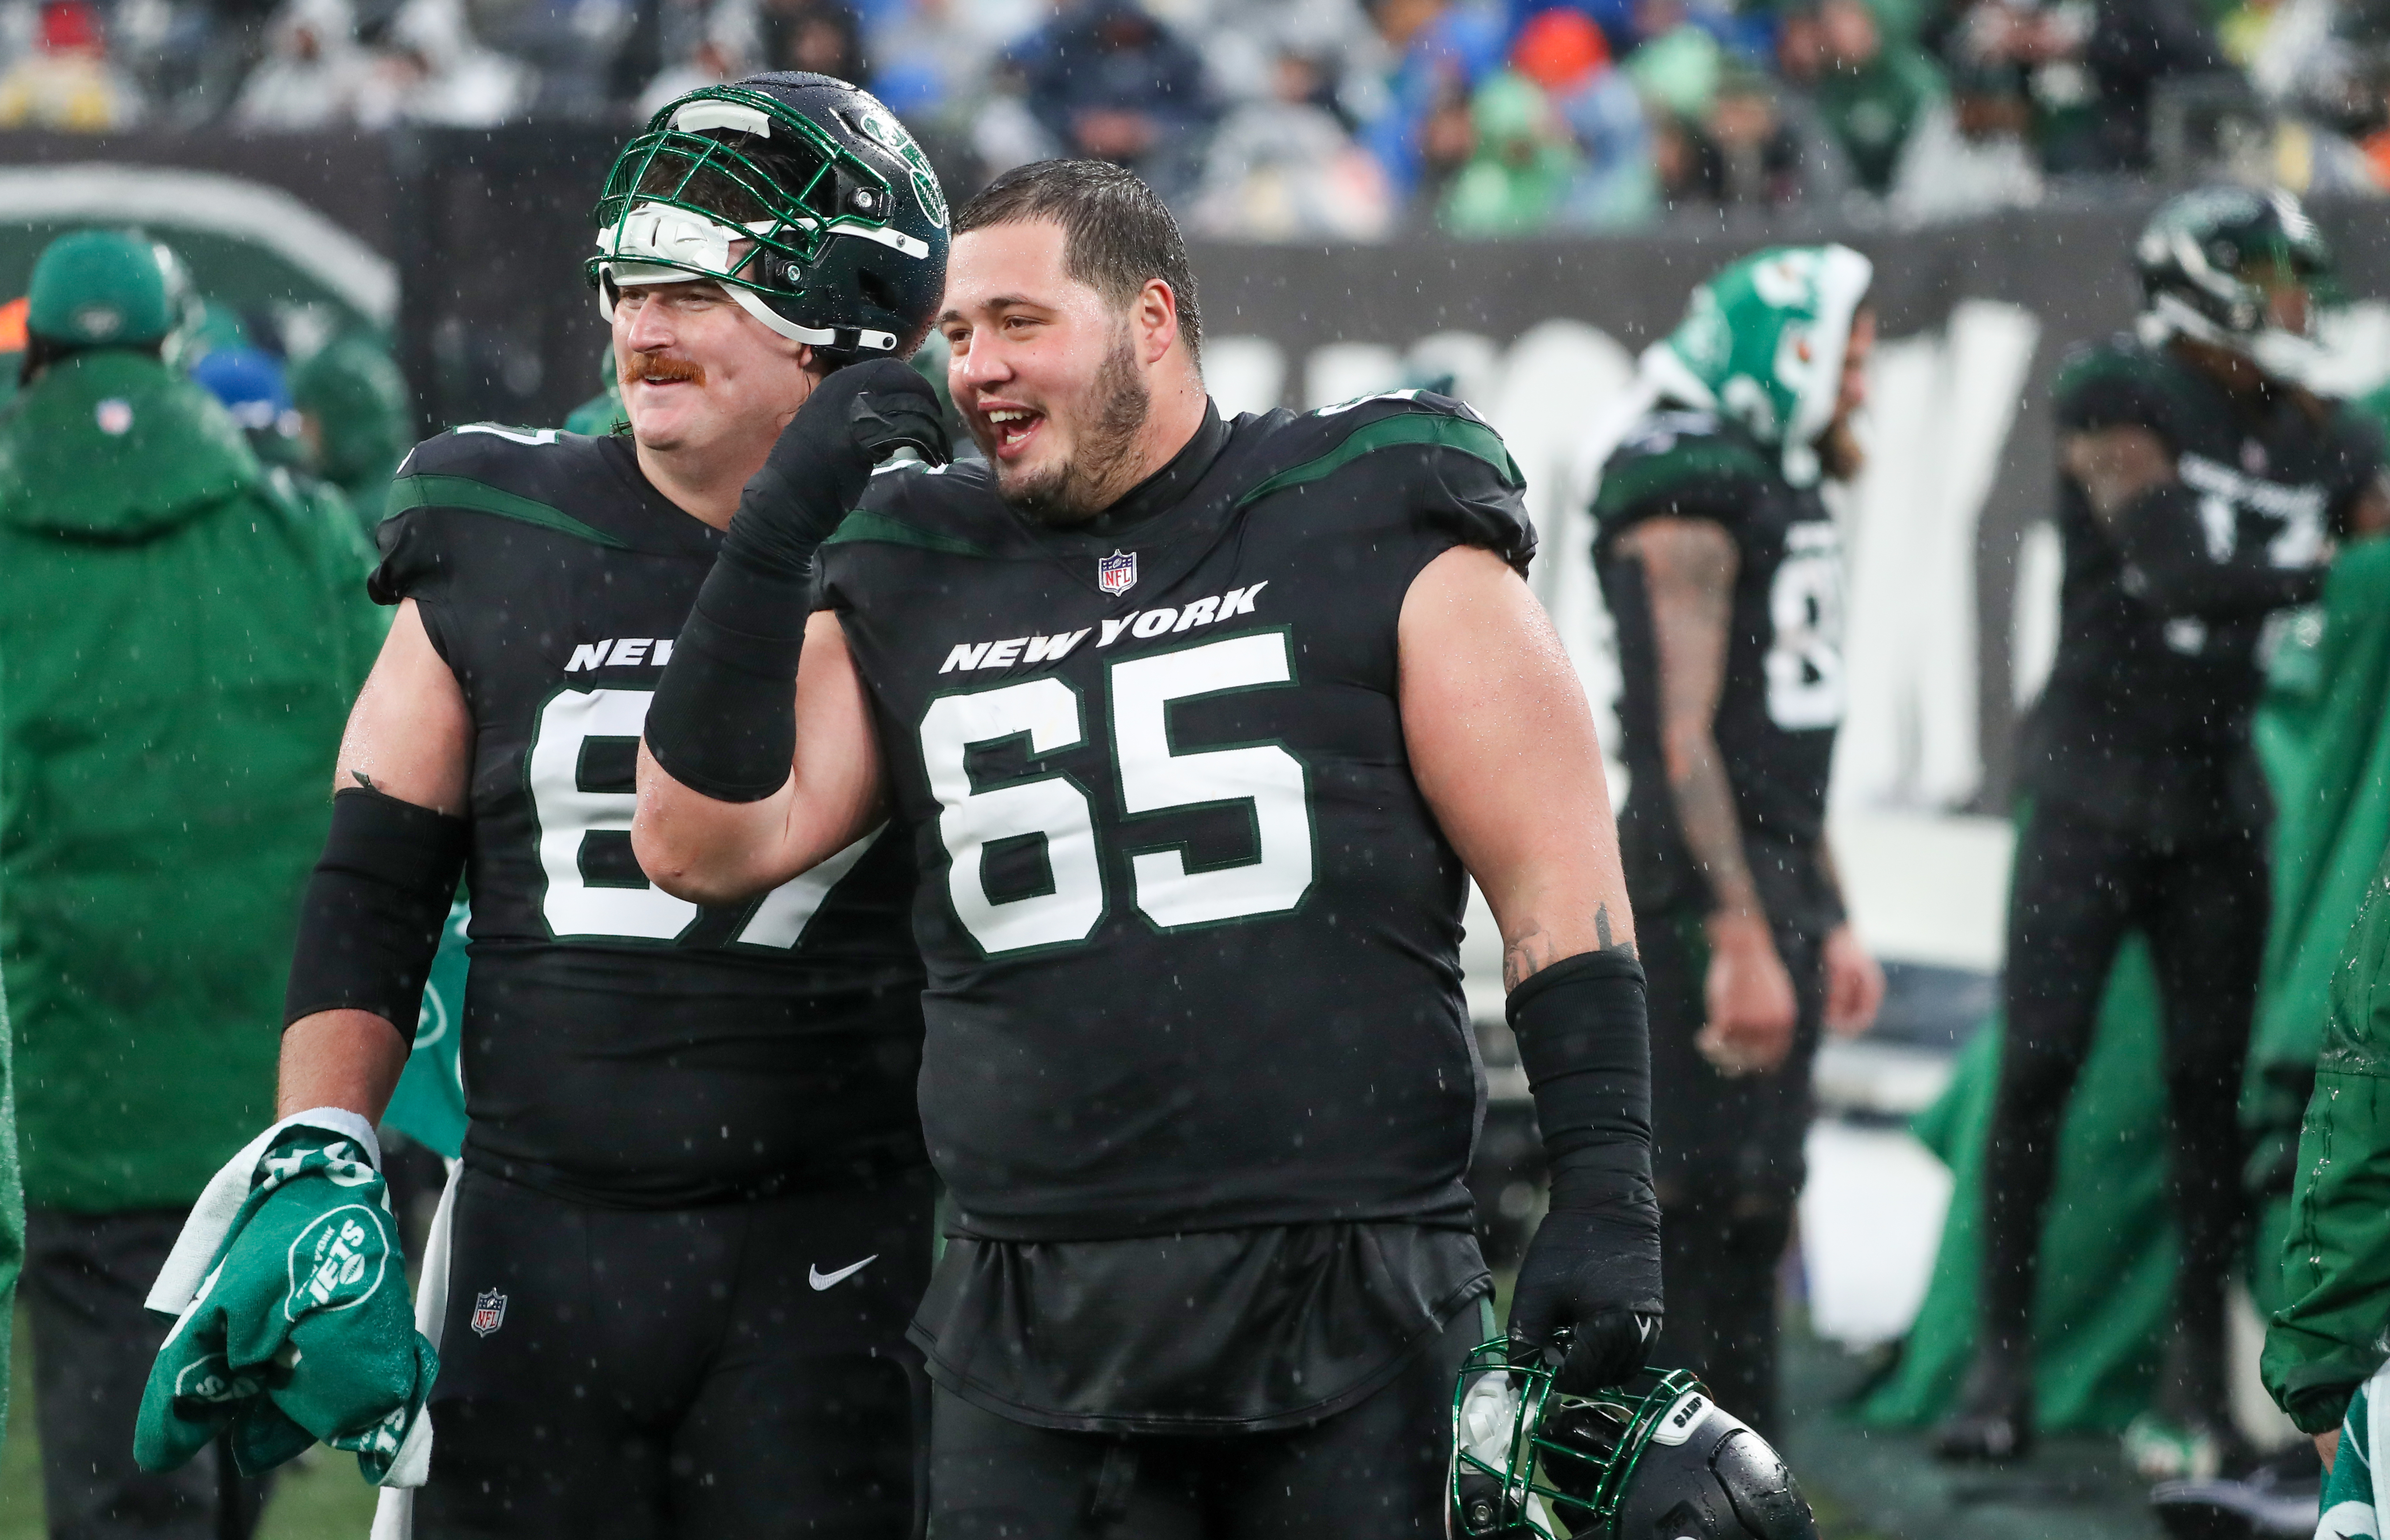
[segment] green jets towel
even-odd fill
[[[416,1330],[396,1227],[367,1138],[299,1122],[284,1123],[244,1151],[218,1180],[239,1179],[246,1165],[247,1193],[227,1221],[204,1200],[183,1240],[198,1244],[220,1230],[205,1274],[154,1363],[135,1429],[135,1457],[146,1470],[179,1468],[222,1432],[242,1471],[255,1475],[290,1459],[318,1441],[355,1454],[366,1479],[379,1484],[418,1485],[430,1457],[430,1422],[423,1409],[437,1370],[436,1353]],[[151,1308],[178,1292],[162,1274]],[[177,1260],[195,1254],[196,1246],[177,1243]]]
[[[2373,1403],[2390,1392],[2384,1384],[2384,1373],[2378,1373],[2352,1397],[2342,1424],[2340,1440],[2332,1467],[2326,1479],[2320,1499],[2321,1511],[2315,1540],[2382,1540],[2382,1528],[2376,1506],[2373,1473],[2375,1460],[2381,1454],[2374,1429]]]

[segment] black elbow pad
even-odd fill
[[[286,999],[284,1026],[319,1011],[347,1008],[380,1015],[412,1043],[418,1020],[421,996],[467,855],[469,823],[366,788],[347,788],[335,794],[330,830],[302,902]]]

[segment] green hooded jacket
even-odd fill
[[[328,826],[330,775],[346,712],[383,626],[361,583],[370,558],[353,524],[294,495],[286,475],[262,467],[233,419],[200,388],[145,353],[82,353],[55,365],[0,413],[0,951],[14,1021],[20,1153],[29,1202],[88,1214],[190,1203],[225,1156],[271,1118],[283,995],[298,898]]]
[[[2320,1433],[2337,1426],[2354,1392],[2383,1364],[2384,1325],[2390,1325],[2390,858],[2373,877],[2333,976],[2316,1085],[2302,1131],[2289,1234],[2284,1244],[2282,1289],[2288,1303],[2271,1319],[2260,1367],[2267,1388],[2303,1431]]]

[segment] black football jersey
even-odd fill
[[[916,930],[928,971],[921,1112],[932,1160],[957,1201],[958,1232],[1001,1241],[1066,1241],[1330,1221],[1470,1221],[1464,1179],[1484,1090],[1457,967],[1465,874],[1410,776],[1398,706],[1396,622],[1411,580],[1455,544],[1489,546],[1523,570],[1534,549],[1516,470],[1496,434],[1455,402],[1407,391],[1310,414],[1208,417],[1182,454],[1094,524],[1064,532],[1034,526],[1000,501],[983,463],[883,471],[822,555],[823,602],[840,614],[876,717],[894,800],[919,853]]]
[[[2167,614],[2140,596],[2135,573],[2075,480],[2061,469],[2056,520],[2063,549],[2060,637],[2051,674],[2022,740],[2021,782],[2029,792],[2175,838],[2190,837],[2221,818],[2263,817],[2263,794],[2249,748],[2250,721],[2263,685],[2261,645],[2267,616]],[[2185,538],[2218,564],[2308,572],[2307,596],[2319,592],[2325,545],[2382,465],[2378,432],[2347,407],[2269,390],[2246,399],[2165,352],[2124,338],[2069,358],[2056,386],[2055,413],[2062,434],[2128,424],[2152,429],[2176,453],[2178,476],[2199,497],[2200,531]]]
[[[1709,892],[1683,840],[1665,774],[1653,620],[1641,561],[1617,552],[1617,537],[1647,518],[1672,517],[1714,520],[1733,538],[1740,558],[1729,615],[1728,654],[1713,728],[1747,841],[1775,847],[1774,860],[1807,864],[1820,842],[1833,744],[1844,713],[1844,570],[1838,528],[1815,488],[1795,488],[1782,478],[1775,455],[1735,424],[1706,411],[1664,407],[1638,420],[1606,463],[1595,499],[1595,560],[1614,624],[1623,680],[1621,751],[1631,779],[1620,818],[1623,858],[1638,909],[1709,904]]]
[[[378,536],[384,556],[370,586],[382,603],[415,598],[431,642],[458,679],[475,724],[469,815],[470,952],[460,1063],[470,1122],[463,1158],[473,1166],[574,1200],[624,1207],[687,1206],[836,1179],[865,1164],[921,1161],[913,1084],[919,1066],[921,972],[909,932],[913,851],[901,827],[880,829],[791,882],[738,908],[702,909],[653,887],[630,851],[636,751],[654,684],[721,541],[717,532],[667,501],[641,475],[628,439],[475,426],[423,443],[403,466]]]

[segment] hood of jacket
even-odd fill
[[[236,421],[205,390],[150,355],[126,350],[78,353],[51,366],[0,412],[0,526],[71,538],[137,540],[180,526],[230,497],[262,487],[267,476]]]

